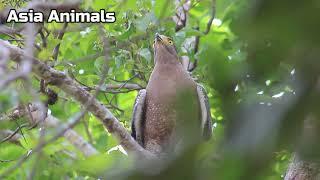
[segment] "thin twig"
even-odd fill
[[[136,74],[130,78],[123,83],[117,90],[119,90],[123,87],[130,81],[139,75],[137,74]],[[116,95],[113,95],[113,96],[110,101],[111,104],[114,99]]]
[[[72,64],[73,63],[80,63],[91,60],[94,60],[103,55],[103,54],[102,52],[98,52],[98,53],[93,54],[82,57],[77,59],[69,60],[63,60],[65,61],[70,61],[65,63],[71,64],[70,63]]]
[[[13,160],[2,160],[0,159],[1,164],[2,163],[5,163],[15,161]]]
[[[6,177],[12,172],[14,171],[24,163],[29,157],[33,152],[34,151],[30,150],[28,152],[19,159],[17,163],[7,169],[6,170],[6,171],[1,174],[0,175],[0,179],[4,179]]]
[[[212,0],[212,5],[211,12],[212,10],[210,18],[207,23],[206,30],[204,32],[205,36],[206,35],[210,32],[213,20],[214,20],[216,12],[216,0]]]
[[[83,119],[83,123],[88,139],[89,143],[92,144],[93,142],[93,138],[91,133],[89,129],[89,121],[87,121],[84,117]]]
[[[16,130],[17,132],[20,131],[21,135],[23,137],[24,143],[25,141],[27,145],[27,140],[22,131],[22,128],[27,126],[24,124],[21,125],[17,122],[19,121],[13,121],[17,124],[18,128]],[[28,127],[28,124],[27,125]]]
[[[53,58],[54,62],[56,62],[58,57],[60,47],[61,43],[60,41],[55,47],[53,51]],[[62,40],[63,37],[66,31],[68,24],[69,23],[64,23],[63,27],[62,28],[59,32],[57,36],[57,39]]]
[[[14,39],[15,39],[16,34],[17,35],[22,36],[19,34],[23,29],[24,28],[15,29],[8,27],[4,25],[0,25],[0,34],[4,34]]]
[[[194,7],[197,2],[190,7],[189,1],[187,0],[181,5],[182,4],[177,4],[177,5],[182,7],[176,9],[178,11],[174,17],[173,18],[176,24],[176,32],[180,30],[185,27],[186,23],[180,23],[186,21],[188,14],[189,10],[193,7]],[[214,0],[212,0],[212,5],[211,14],[210,18],[207,23],[206,28],[203,33],[203,35],[207,35],[210,31],[211,29],[212,23],[215,17],[216,7],[216,1]],[[190,73],[191,72],[195,70],[198,64],[199,59],[197,58],[194,59],[194,63],[193,64],[190,60],[190,58],[188,58],[188,62],[187,69]],[[198,52],[198,51],[200,43],[200,36],[198,35],[199,36],[195,36],[194,43],[193,54],[199,53]],[[200,31],[199,24],[195,29],[198,31]],[[188,5],[187,7],[189,8],[185,9],[184,6],[184,5]],[[184,15],[184,19],[180,16],[183,15]]]
[[[7,141],[12,143],[19,144],[20,144],[19,139],[22,137],[20,136],[22,135],[18,134],[18,130],[16,129],[15,131],[7,130],[0,130],[0,136],[2,139],[0,143],[0,144]]]
[[[213,20],[214,20],[216,11],[216,1],[214,0],[212,0],[212,5],[211,12],[212,10],[211,15],[209,20],[208,20],[206,28],[204,32],[202,33],[205,35],[206,35],[210,32]],[[195,55],[198,51],[200,43],[200,36],[196,36],[195,41],[194,49],[194,53]],[[190,67],[188,67],[188,71],[191,72],[197,67],[199,59],[197,58],[195,58],[193,65]],[[201,30],[200,29],[198,25],[197,30]]]
[[[45,49],[47,46],[47,38],[44,34],[42,30],[43,28],[39,31],[39,33],[42,41],[42,45]]]

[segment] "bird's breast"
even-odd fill
[[[182,123],[185,117],[181,116],[181,110],[188,109],[191,114],[190,119],[197,119],[199,114],[196,90],[196,84],[186,74],[179,72],[173,73],[168,71],[165,73],[153,72],[147,87],[146,106],[146,114],[144,126],[144,140],[145,148],[153,152],[160,152],[167,148],[175,140],[177,128],[180,120]],[[183,103],[185,99],[188,103]]]

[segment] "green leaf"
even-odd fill
[[[151,54],[148,48],[144,48],[140,50],[139,50],[138,54],[142,57],[146,59],[146,60],[150,62],[151,60]]]
[[[174,3],[174,1],[170,0],[156,0],[154,6],[154,10],[155,16],[159,19],[167,18],[168,17],[173,16],[175,8]]]

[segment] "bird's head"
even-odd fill
[[[155,59],[157,62],[157,59],[162,58],[169,59],[167,58],[173,59],[176,61],[178,61],[178,56],[176,48],[172,39],[166,36],[156,33],[155,36],[154,44],[153,44]]]

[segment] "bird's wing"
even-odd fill
[[[199,84],[197,84],[197,92],[200,105],[201,109],[201,123],[202,131],[204,139],[210,139],[210,138],[212,134],[212,121],[210,109],[210,105],[209,103],[207,94],[203,86]]]
[[[143,136],[142,127],[144,120],[145,114],[144,116],[145,111],[145,107],[146,91],[147,90],[143,89],[141,90],[140,90],[135,100],[133,111],[132,119],[131,124],[131,130],[132,130],[131,134],[134,139],[141,145],[143,145]]]

